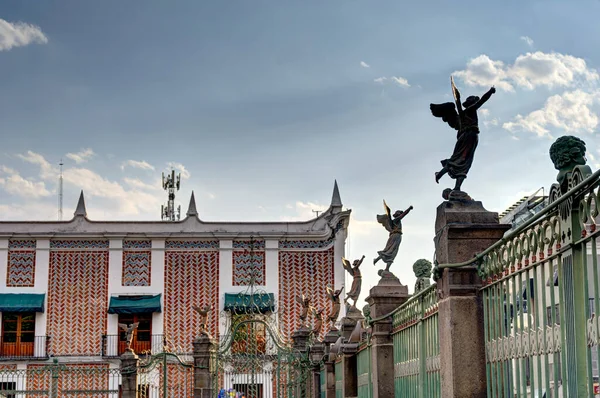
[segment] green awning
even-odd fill
[[[260,313],[273,312],[275,309],[275,305],[274,294],[270,293],[240,294],[226,293],[225,296],[224,310],[236,313]]]
[[[44,306],[45,294],[38,294],[20,293],[16,294],[2,293],[0,296],[0,312],[44,312]]]
[[[160,303],[161,294],[151,296],[148,295],[144,296],[129,296],[111,297],[108,312],[110,314],[133,314],[148,313],[161,312],[161,301]]]

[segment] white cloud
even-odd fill
[[[0,184],[7,193],[25,198],[31,198],[35,199],[51,195],[51,192],[46,189],[45,183],[40,181],[38,182],[25,179],[15,170],[2,165],[2,173],[6,174],[6,176],[0,179]]]
[[[154,166],[143,160],[142,161],[128,160],[121,165],[121,170],[124,170],[126,166],[130,166],[131,167],[146,170],[155,170]]]
[[[32,151],[27,151],[26,155],[20,154],[16,155],[21,159],[29,163],[35,164],[40,167],[40,177],[45,180],[58,178],[58,170],[54,167],[41,155]]]
[[[370,68],[370,65],[363,61],[361,61],[360,64],[361,67],[366,68]]]
[[[552,87],[572,87],[581,82],[592,82],[600,79],[597,71],[588,67],[585,60],[573,56],[556,53],[545,53],[539,51],[518,56],[512,65],[506,65],[501,61],[496,61],[483,54],[469,61],[465,70],[454,72],[454,76],[462,79],[468,86],[490,86],[494,85],[503,90],[512,92],[516,86],[531,90],[539,86]]]
[[[0,19],[0,51],[5,51],[15,47],[25,46],[32,43],[44,44],[48,42],[47,38],[38,26],[21,22],[16,22],[12,23],[2,19]]]
[[[167,167],[169,170],[173,169],[177,172],[175,173],[180,173],[182,179],[189,179],[191,175],[189,171],[187,170],[183,164],[176,162],[167,162]]]
[[[68,153],[67,152],[66,157],[71,159],[75,161],[78,164],[83,163],[87,161],[92,157],[95,155],[95,154],[91,148],[86,148],[88,149],[83,149],[79,152],[75,153]]]
[[[211,199],[215,199],[216,197],[217,196],[213,193],[208,193],[207,196]]]
[[[127,178],[123,178],[123,180],[126,184],[132,188],[137,189],[151,191],[162,191],[162,188],[159,180],[156,183],[152,184],[147,183],[143,181],[138,178],[129,178],[125,177]]]
[[[387,77],[382,76],[374,79],[374,82],[379,84],[383,84],[389,81],[393,83],[395,83],[403,87],[410,87],[410,85],[406,79],[402,77],[393,76],[389,78]]]
[[[393,77],[390,79],[401,86],[406,87],[410,87],[410,85],[406,79],[405,78],[393,76]]]
[[[534,41],[530,37],[526,36],[521,36],[520,39],[521,40],[525,42],[529,47],[533,47]]]
[[[525,116],[518,114],[514,120],[503,124],[503,128],[509,131],[513,132],[521,130],[534,133],[540,137],[551,137],[549,128],[554,128],[561,129],[567,132],[593,132],[598,124],[598,116],[589,108],[598,98],[598,94],[592,94],[579,90],[575,90],[552,96],[547,99],[543,108],[532,112]]]

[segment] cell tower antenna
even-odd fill
[[[172,168],[171,171],[166,177],[163,171],[162,176],[162,185],[164,190],[168,192],[168,199],[167,204],[161,206],[161,219],[164,221],[180,221],[180,205],[178,210],[176,210],[175,205],[175,192],[180,190],[180,186],[181,176],[179,172],[176,177],[175,172]]]
[[[59,181],[59,191],[58,216],[58,220],[61,221],[63,220],[63,162],[62,157],[59,164],[60,168]]]

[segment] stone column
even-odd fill
[[[394,366],[392,332],[392,318],[390,317],[374,323],[372,327],[371,350],[371,355],[373,386],[373,398],[386,398],[394,396]],[[409,298],[408,287],[400,283],[399,279],[389,272],[380,272],[382,277],[378,284],[370,290],[370,294],[366,299],[370,306],[371,317],[374,319],[388,314],[402,304]]]
[[[137,377],[139,357],[132,351],[126,351],[120,356],[121,363],[120,368],[122,380],[122,398],[137,398]]]
[[[326,398],[336,398],[336,392],[335,369],[335,359],[330,361],[329,354],[331,345],[337,341],[339,337],[339,333],[334,327],[334,330],[330,330],[325,336],[324,340],[325,346],[325,361],[324,363],[326,379],[324,384],[326,385]]]
[[[486,397],[486,374],[483,306],[479,290],[482,285],[474,266],[460,268],[444,269],[438,283],[439,311],[439,330],[441,373],[441,395],[450,398],[457,397]],[[481,202],[471,201],[445,201],[437,208],[435,247],[438,264],[458,263],[467,261],[501,239],[505,232],[510,229],[510,225],[499,224],[498,214],[485,210]]]
[[[351,343],[342,345],[342,364],[343,374],[342,378],[343,382],[343,398],[358,398],[357,361],[358,343]]]
[[[292,334],[293,348],[298,351],[300,356],[308,356],[308,342],[311,332],[306,326],[302,326]],[[306,396],[312,385],[312,377],[308,377],[303,385],[299,385],[295,395],[300,396]],[[301,369],[296,371],[302,371]]]
[[[213,391],[214,384],[213,376],[217,377],[215,374],[214,363],[216,351],[216,342],[206,333],[202,333],[193,341],[194,373],[194,398],[213,398],[215,395]]]
[[[324,358],[325,352],[325,347],[323,342],[317,341],[310,348],[311,361],[315,364],[312,370],[312,397],[321,397],[321,385],[324,384],[324,380],[321,380],[321,365],[320,365]]]

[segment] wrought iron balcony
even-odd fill
[[[166,335],[160,334],[154,335],[139,333],[134,338],[131,345],[132,350],[138,355],[155,354],[163,352],[169,352],[180,355],[192,355],[191,344],[189,349],[175,345],[170,341]],[[102,335],[102,356],[106,358],[116,358],[123,354],[128,347],[123,335]]]
[[[4,335],[0,335],[0,360],[29,359],[48,359],[48,345],[50,340],[50,336],[17,335],[13,334],[6,334]]]

